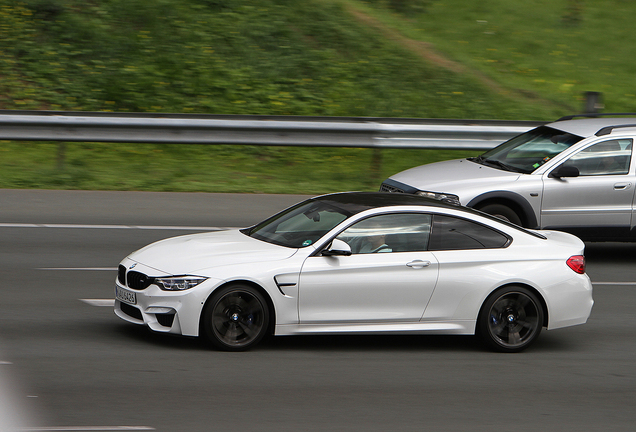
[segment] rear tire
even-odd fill
[[[204,336],[217,348],[227,351],[244,351],[256,345],[266,334],[269,322],[269,309],[266,301],[259,291],[249,285],[235,284],[220,289],[214,292],[204,309],[203,314],[202,328]]]
[[[542,329],[544,313],[541,303],[533,292],[526,288],[518,286],[508,286],[496,291],[488,297],[481,309],[478,319],[477,328],[478,334],[486,345],[497,351],[504,352],[520,352],[529,346],[539,335]]]
[[[513,210],[509,207],[505,205],[501,204],[489,204],[482,207],[479,207],[478,210],[491,215],[498,218],[512,223],[521,226],[522,222],[520,216]]]

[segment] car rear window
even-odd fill
[[[475,249],[500,248],[506,247],[510,243],[511,239],[504,234],[487,226],[460,218],[436,214],[433,218],[432,230],[429,245],[429,250],[452,250]]]

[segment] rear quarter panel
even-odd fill
[[[584,323],[589,315],[593,304],[591,283],[587,275],[578,275],[565,264],[570,256],[582,254],[584,245],[580,240],[573,236],[562,233],[555,234],[553,239],[540,239],[524,233],[518,233],[513,236],[513,241],[507,248],[453,251],[437,251],[433,253],[439,262],[439,277],[437,285],[423,316],[423,320],[437,321],[446,320],[477,320],[481,307],[490,294],[505,285],[523,285],[535,290],[542,298],[545,303],[549,329]]]

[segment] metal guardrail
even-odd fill
[[[24,111],[0,110],[0,140],[149,143],[216,144],[283,146],[312,146],[380,148],[463,149],[477,150],[489,149],[514,136],[544,123],[538,122],[478,120],[465,120],[329,117],[201,115],[47,111]]]

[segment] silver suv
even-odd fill
[[[552,229],[569,232],[589,241],[636,241],[636,216],[634,204],[636,169],[633,159],[633,142],[636,138],[636,117],[621,118],[613,113],[613,117],[575,118],[581,116],[569,116],[519,135],[478,157],[434,163],[413,168],[392,176],[382,184],[380,191],[410,193],[458,202],[529,228]]]

